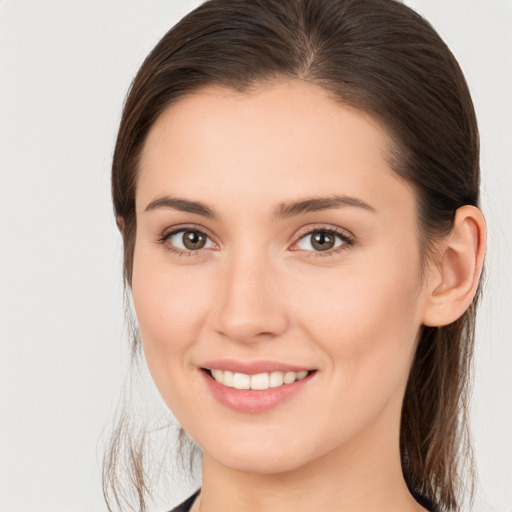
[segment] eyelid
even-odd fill
[[[343,228],[336,226],[328,224],[312,224],[304,227],[300,229],[296,236],[298,240],[299,239],[308,234],[319,231],[332,232],[339,235],[344,238],[354,240],[355,238],[353,234],[347,230]]]
[[[307,257],[326,256],[334,255],[355,244],[355,239],[354,235],[345,229],[336,226],[320,224],[312,225],[307,226],[300,230],[296,236],[296,240],[290,249],[293,251],[300,251],[307,253]],[[339,237],[343,242],[340,246],[323,251],[312,251],[297,248],[293,248],[301,240],[306,236],[311,235],[316,232],[323,232],[332,234]]]
[[[178,247],[167,244],[168,240],[174,235],[183,231],[195,231],[205,236],[218,248],[219,245],[207,229],[201,226],[193,224],[184,224],[182,225],[176,225],[165,229],[158,237],[157,242],[165,246],[168,251],[179,256],[200,256],[204,251],[203,249],[193,250],[184,250]],[[211,248],[206,249],[211,251]]]
[[[325,256],[332,256],[355,244],[355,239],[354,235],[345,229],[332,225],[316,224],[303,227],[297,234],[295,238],[296,240],[290,248],[293,251],[298,251],[306,253],[308,257]],[[332,234],[339,237],[343,242],[340,246],[323,251],[311,251],[297,248],[293,248],[296,244],[306,236],[311,235],[316,232],[324,232]],[[159,243],[164,244],[174,235],[182,231],[196,231],[206,236],[218,249],[220,245],[209,232],[206,228],[195,224],[184,224],[182,225],[176,225],[165,229],[158,238]],[[179,255],[192,256],[199,256],[203,251],[203,249],[193,250],[184,250],[173,246],[166,249]]]
[[[187,224],[180,224],[171,226],[166,228],[158,238],[159,241],[163,241],[171,236],[176,233],[182,231],[196,231],[206,236],[213,242],[217,245],[219,245],[214,239],[214,238],[208,230],[202,226],[199,225],[186,223]]]

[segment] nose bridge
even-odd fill
[[[236,341],[258,341],[265,337],[273,337],[282,333],[286,328],[288,322],[279,288],[278,274],[274,264],[264,250],[247,247],[233,251],[224,261],[220,276],[219,291],[216,319],[216,330],[222,334]]]

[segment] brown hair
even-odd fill
[[[165,35],[145,60],[133,82],[125,104],[114,154],[112,170],[112,189],[115,214],[123,227],[125,283],[130,287],[136,229],[135,198],[139,157],[149,130],[167,106],[203,86],[218,85],[244,92],[264,81],[298,78],[320,85],[341,102],[367,112],[385,126],[393,141],[391,167],[413,186],[417,192],[419,237],[426,256],[432,241],[449,233],[457,209],[466,204],[479,205],[479,140],[475,113],[465,79],[455,58],[430,24],[411,9],[394,0],[209,0],[186,16]],[[400,439],[402,466],[405,479],[411,490],[436,502],[445,510],[454,510],[459,503],[464,459],[472,469],[467,411],[477,295],[470,309],[454,323],[440,328],[424,327],[417,349],[403,403]],[[116,477],[116,462],[123,432],[120,424],[105,460],[104,487],[106,498],[111,490],[119,506],[119,487]],[[147,487],[142,462],[142,447],[131,447],[132,477],[138,499],[137,510],[144,510]],[[134,337],[133,354],[140,344]],[[472,490],[472,472],[466,480]]]

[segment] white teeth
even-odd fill
[[[295,372],[286,372],[283,378],[284,384],[289,384],[293,383],[296,379],[297,375]]]
[[[230,371],[226,371],[222,372],[222,370],[218,370],[222,375],[222,379],[218,382],[220,382],[226,386],[231,387],[235,386],[234,385],[234,373]]]
[[[236,373],[234,374],[233,383],[233,387],[237,389],[250,389],[250,381],[251,377],[248,375],[240,373]]]
[[[272,388],[281,386],[284,382],[283,381],[283,377],[285,375],[281,372],[277,371],[270,373],[270,382],[269,384]]]
[[[281,386],[284,384],[290,384],[296,381],[304,379],[308,375],[309,371],[291,372],[284,372],[276,371],[269,373],[262,373],[253,375],[249,375],[241,373],[234,373],[230,371],[224,371],[217,369],[210,370],[213,378],[221,384],[227,387],[233,387],[237,389],[251,390],[264,390]]]
[[[250,388],[254,390],[261,390],[268,389],[269,387],[269,374],[267,373],[262,373],[260,374],[252,375],[250,379]]]

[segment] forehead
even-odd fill
[[[221,202],[240,195],[257,196],[262,200],[277,203],[286,197],[337,193],[355,196],[366,202],[377,201],[385,193],[389,194],[407,186],[388,165],[387,156],[390,140],[388,134],[374,119],[362,112],[336,102],[322,87],[299,80],[293,80],[259,86],[252,91],[241,93],[220,87],[208,87],[182,98],[165,110],[150,130],[141,158],[137,190],[137,208],[141,208],[160,194],[207,194]]]

